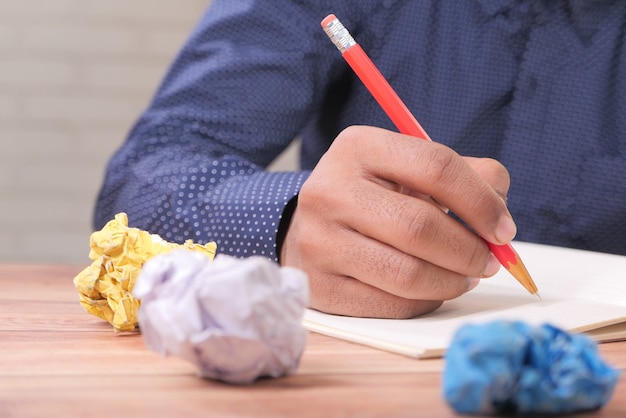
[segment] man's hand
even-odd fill
[[[505,244],[515,236],[515,226],[504,202],[509,186],[509,174],[502,165],[491,159],[464,158],[442,145],[374,127],[350,127],[340,134],[318,164],[300,191],[298,203],[281,249],[281,264],[301,268],[309,275],[311,292],[310,307],[325,312],[352,316],[398,318],[412,317],[435,310],[446,300],[456,298],[476,285],[479,278],[493,275],[499,270],[499,264],[479,235],[493,243]],[[466,222],[475,232],[450,217],[443,208],[448,208]]]

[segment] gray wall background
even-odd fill
[[[107,160],[124,139],[131,126],[151,97],[175,54],[210,2],[204,0],[0,0],[0,263],[88,263],[89,239],[93,206]],[[294,169],[297,143],[275,162],[272,169]]]

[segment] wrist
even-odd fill
[[[278,263],[281,264],[283,245],[294,213],[297,206],[298,194],[295,194],[287,203],[285,207],[281,216],[277,231],[276,240],[276,254]]]

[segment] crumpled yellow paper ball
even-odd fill
[[[128,227],[128,218],[126,213],[118,213],[113,220],[109,221],[102,229],[91,234],[90,241],[91,250],[89,256],[93,263],[78,274],[74,279],[74,284],[80,295],[80,303],[86,311],[111,323],[116,331],[132,331],[137,327],[138,321],[137,313],[141,302],[133,296],[132,292],[137,278],[144,263],[156,255],[168,253],[174,250],[185,249],[204,254],[212,260],[216,252],[216,245],[213,241],[204,245],[195,244],[189,239],[183,244],[169,243],[159,236],[139,229]]]

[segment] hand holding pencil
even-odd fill
[[[414,136],[370,126],[351,126],[340,133],[316,166],[302,187],[280,250],[280,263],[300,268],[308,274],[310,285],[310,307],[324,312],[350,316],[396,318],[414,317],[436,310],[445,300],[454,299],[477,285],[481,278],[491,276],[499,270],[500,264],[481,237],[498,244],[507,244],[515,234],[515,227],[502,197],[507,195],[509,184],[508,171],[496,160],[462,157],[449,148],[432,141],[417,140]],[[433,200],[459,215],[473,230],[447,215]]]
[[[384,129],[368,126],[352,126],[341,132],[302,186],[296,207],[281,249],[280,263],[300,268],[308,274],[310,283],[310,307],[324,312],[350,316],[396,318],[414,317],[437,309],[444,300],[454,299],[476,286],[481,278],[491,276],[499,270],[500,264],[479,236],[447,214],[425,196],[430,196],[464,218],[475,230],[497,242],[507,242],[515,233],[515,227],[504,222],[498,227],[498,221],[509,216],[501,195],[506,195],[510,183],[506,170],[494,160],[462,157],[443,145]]]
[[[335,16],[331,14],[324,19],[321,24],[327,34],[340,51],[345,59],[401,132],[422,139],[431,141],[431,139],[362,49],[354,40],[350,34]],[[537,288],[520,257],[510,244],[498,245],[486,240],[487,244],[500,263],[532,294],[540,298]]]

